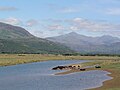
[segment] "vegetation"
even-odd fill
[[[20,64],[28,63],[35,62],[43,61],[48,60],[55,60],[64,59],[62,60],[67,59],[69,58],[67,57],[53,55],[51,55],[43,54],[45,55],[37,54],[1,54],[0,57],[0,66],[6,66]]]
[[[84,53],[79,53],[73,52],[75,53],[66,53],[61,55],[66,56],[116,56],[120,57],[120,54],[98,54],[86,53],[82,54]]]
[[[73,59],[80,60],[101,60],[99,61],[106,60],[120,60],[120,57],[116,56],[112,57],[114,56],[108,56],[110,57],[106,56],[67,56],[59,55],[45,54],[0,54],[0,66],[13,65],[25,63],[36,62],[47,60],[69,60]]]
[[[57,54],[72,53],[75,51],[71,50],[67,47],[57,43],[54,43],[45,39],[40,38],[36,37],[31,34],[26,30],[23,28],[7,24],[3,23],[0,22],[0,53],[5,54],[20,54],[18,53],[26,54],[24,53],[31,54],[37,54],[37,53],[41,54],[45,53],[43,54]]]
[[[53,43],[54,42],[46,41],[41,41],[37,39],[37,40],[32,38],[31,39],[15,40],[8,40],[0,39],[0,47],[1,47],[0,49],[0,53],[5,54],[18,54],[20,53],[25,54],[23,53],[31,54],[29,53],[38,54],[36,53],[43,54],[41,53],[48,54],[46,53],[53,54],[62,54],[67,53],[71,53],[75,52],[71,50],[65,46]]]

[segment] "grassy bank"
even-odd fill
[[[120,57],[114,57],[100,56],[68,56],[56,55],[58,56],[54,55],[48,55],[34,54],[0,54],[0,66],[6,66],[19,64],[30,63],[34,62],[38,62],[46,60],[69,60],[73,59],[84,60],[120,60]]]

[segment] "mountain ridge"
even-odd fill
[[[120,49],[119,45],[116,44],[119,42],[120,42],[120,38],[114,37],[109,35],[105,35],[98,37],[91,37],[83,35],[82,35],[72,32],[73,33],[69,33],[64,35],[53,37],[45,38],[51,41],[60,43],[69,47],[73,50],[74,50],[81,53],[96,53],[100,54],[98,53],[113,54],[120,54]]]
[[[8,24],[0,22],[0,38],[6,39],[10,39],[21,38],[26,38],[35,37],[33,35],[23,28],[18,26],[15,26]]]

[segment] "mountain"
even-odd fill
[[[17,39],[24,38],[28,38],[35,37],[23,28],[22,27],[14,26],[8,24],[2,23],[0,21],[0,39],[12,39],[19,38]]]
[[[63,45],[56,43],[53,42],[45,39],[39,38],[36,37],[31,34],[23,28],[16,26],[11,25],[3,23],[0,23],[0,53],[43,53],[58,54],[69,53],[73,53],[74,51],[69,49],[69,48]]]
[[[99,37],[91,37],[83,35],[78,34],[74,32],[69,33],[64,35],[53,37],[49,37],[45,39],[58,43],[60,43],[71,48],[71,49],[81,53],[88,53],[93,54],[91,53],[98,54],[120,54],[120,40],[119,38],[107,35],[106,35]]]

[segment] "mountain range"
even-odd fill
[[[28,31],[21,27],[15,26],[8,24],[7,24],[0,22],[0,53],[42,53],[57,54],[70,53],[74,52],[74,51],[63,45],[56,43],[53,42],[48,40],[36,37],[28,32]]]
[[[111,36],[109,35],[105,35],[98,37],[93,37],[77,34],[79,33],[72,32],[67,34],[54,37],[49,37],[45,39],[52,41],[56,43],[60,43],[70,48],[71,49],[76,51],[80,53],[87,54],[120,54],[120,38]]]
[[[0,22],[0,53],[42,53],[55,54],[59,54],[74,53],[76,52],[84,54],[120,54],[120,38],[111,36],[110,35],[106,35],[97,37],[93,37],[77,34],[79,33],[72,32],[67,34],[54,37],[50,37],[43,39],[44,38],[39,38],[33,35],[23,28],[21,27],[15,26],[8,24],[7,24]]]

